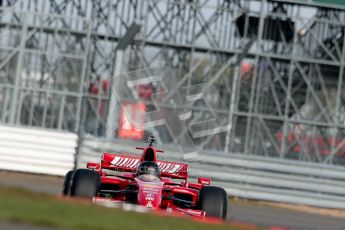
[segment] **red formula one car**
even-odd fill
[[[182,163],[157,160],[156,154],[163,151],[153,148],[154,137],[149,137],[149,146],[145,148],[136,148],[144,151],[141,157],[127,155],[104,153],[102,156],[101,163],[87,163],[87,169],[78,169],[74,171],[70,171],[66,174],[63,189],[63,195],[74,197],[83,197],[92,199],[95,203],[99,202],[118,203],[130,203],[152,209],[166,211],[172,213],[189,215],[202,218],[207,216],[225,219],[227,212],[227,195],[224,189],[213,186],[209,186],[211,180],[207,178],[199,178],[197,183],[187,183],[188,175],[188,164]]]

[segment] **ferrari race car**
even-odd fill
[[[184,214],[196,217],[204,218],[207,216],[225,219],[227,212],[227,195],[224,189],[213,186],[209,186],[211,181],[209,178],[198,178],[198,183],[187,183],[188,175],[188,164],[182,163],[157,160],[156,156],[158,152],[164,152],[153,147],[154,137],[149,137],[149,146],[145,148],[136,148],[143,151],[142,157],[119,154],[103,153],[100,163],[87,162],[87,169],[77,169],[66,174],[62,191],[64,196],[77,197],[92,199],[94,203],[102,202],[117,203],[130,203],[136,205],[143,206],[149,209],[159,210],[177,214]]]

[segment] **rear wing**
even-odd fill
[[[136,173],[137,167],[140,162],[140,157],[132,156],[126,156],[118,154],[104,153],[102,156],[101,165],[101,169],[105,169],[124,172],[129,172]],[[187,179],[188,175],[188,164],[182,163],[165,161],[157,160],[156,162],[160,169],[162,177],[169,177],[175,179]]]

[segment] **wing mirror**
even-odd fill
[[[198,183],[204,185],[210,185],[211,181],[211,179],[209,178],[199,177],[198,179]]]

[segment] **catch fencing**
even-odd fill
[[[283,202],[329,208],[334,208],[345,209],[345,171],[344,167],[282,159],[276,159],[238,154],[222,154],[218,152],[199,152],[194,156],[184,160],[182,154],[172,151],[166,151],[158,157],[163,159],[176,160],[180,160],[189,163],[189,174],[192,181],[199,177],[207,177],[211,178],[213,184],[223,187],[228,193],[231,196],[253,199],[272,201]],[[134,142],[114,141],[110,142],[103,139],[88,136],[82,141],[77,158],[77,167],[85,167],[87,161],[100,162],[102,152],[119,152],[135,154],[141,154],[141,151],[135,149]]]

